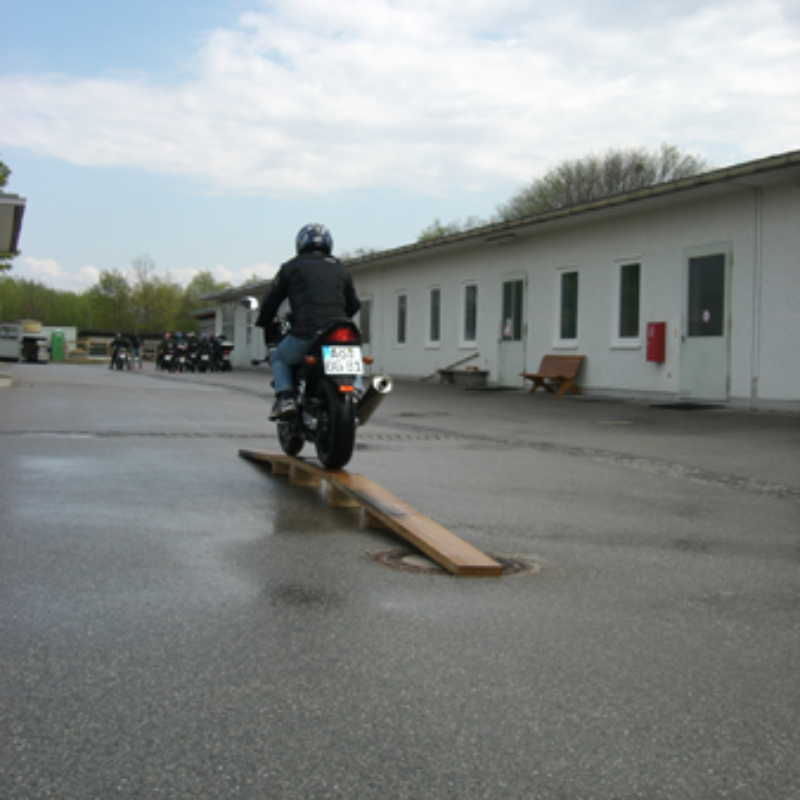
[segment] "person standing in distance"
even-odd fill
[[[141,351],[141,339],[137,330],[136,329],[130,338],[130,341],[132,353],[132,358],[134,366],[138,360],[138,367],[141,371],[143,367]]]
[[[264,329],[266,339],[268,330],[283,302],[289,300],[291,329],[272,354],[270,361],[273,373],[275,400],[269,420],[287,419],[296,415],[294,368],[301,362],[318,330],[335,318],[353,318],[361,306],[350,274],[345,265],[332,255],[333,241],[330,231],[322,224],[308,224],[299,231],[296,238],[296,256],[282,265],[277,274],[270,290],[263,299],[256,325]]]

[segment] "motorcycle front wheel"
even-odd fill
[[[355,443],[356,431],[355,411],[351,395],[341,394],[335,385],[324,379],[319,386],[317,397],[319,405],[316,444],[317,457],[326,469],[339,469],[346,465],[352,457]]]

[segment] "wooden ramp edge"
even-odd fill
[[[326,484],[329,505],[340,506],[362,507],[364,526],[388,528],[420,550],[438,564],[454,575],[465,577],[499,577],[502,573],[502,565],[364,476],[342,470],[330,471],[296,457],[242,449],[238,454],[244,459],[270,464],[274,475],[288,475],[294,485],[316,488]]]

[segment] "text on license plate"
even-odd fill
[[[363,363],[362,359],[361,348],[357,346],[323,346],[323,354],[324,370],[326,374],[331,375],[354,374],[363,374]]]

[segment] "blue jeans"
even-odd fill
[[[279,344],[270,357],[273,374],[275,395],[284,392],[294,394],[295,389],[294,376],[294,368],[300,364],[310,345],[312,340],[304,340],[293,337],[289,333]]]
[[[274,389],[276,396],[283,392],[294,394],[295,390],[295,367],[301,363],[313,340],[304,340],[293,337],[289,333],[279,344],[273,352],[270,359],[273,375]],[[354,384],[359,391],[363,390],[363,382],[362,375],[357,375]]]

